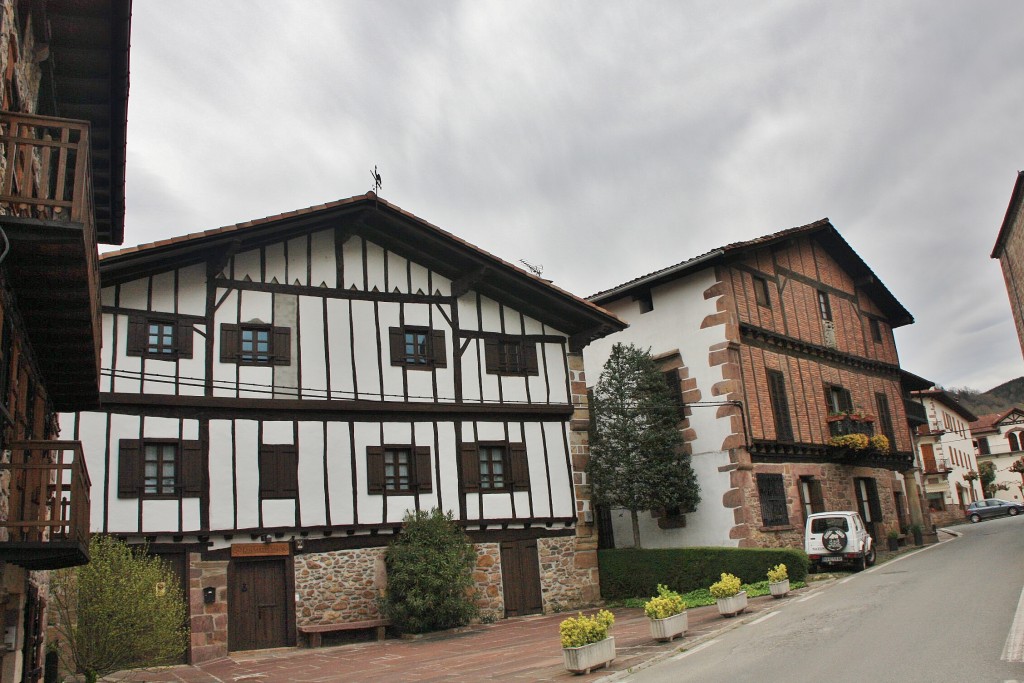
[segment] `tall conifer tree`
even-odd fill
[[[641,547],[638,512],[645,510],[662,510],[678,508],[681,513],[693,512],[700,500],[700,488],[688,456],[683,451],[683,440],[678,427],[680,407],[675,401],[663,375],[648,352],[631,345],[615,344],[593,393],[591,408],[593,414],[588,471],[593,488],[595,502],[630,511],[635,547]]]

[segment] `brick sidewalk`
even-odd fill
[[[514,680],[519,681],[594,681],[688,648],[714,634],[757,618],[757,614],[782,606],[795,595],[821,589],[822,582],[796,592],[781,601],[767,596],[750,599],[747,611],[738,618],[724,619],[713,605],[688,610],[689,628],[684,638],[661,644],[651,638],[647,620],[640,609],[613,609],[616,619],[612,632],[616,639],[616,658],[609,667],[586,675],[574,675],[564,671],[557,627],[566,614],[514,618],[487,625],[482,624],[410,640],[394,639],[314,649],[288,648],[242,653],[196,666],[180,666],[126,675],[124,680],[155,682],[224,683],[239,681],[322,683],[405,682]]]

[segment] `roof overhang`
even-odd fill
[[[1017,217],[1021,212],[1022,203],[1024,203],[1024,172],[1018,172],[1013,191],[992,252],[990,256],[994,259],[1000,258],[1002,252],[1011,229]]]
[[[131,0],[37,0],[30,4],[37,41],[48,46],[49,56],[44,63],[44,82],[40,97],[40,114],[90,121],[91,160],[97,241],[108,244],[122,244],[124,232],[126,137],[129,82],[129,63]]]
[[[422,265],[452,281],[455,295],[472,289],[571,336],[571,346],[578,350],[594,339],[625,329],[626,324],[597,305],[575,296],[484,251],[368,193],[363,196],[142,246],[104,254],[100,263],[101,285],[106,286],[187,265],[215,260],[226,252],[235,253],[318,230],[339,229],[349,234],[357,235]]]

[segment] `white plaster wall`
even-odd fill
[[[703,293],[716,283],[713,269],[709,268],[652,289],[653,311],[641,314],[638,303],[628,297],[602,306],[630,324],[628,329],[592,342],[583,352],[588,386],[595,387],[614,343],[631,343],[656,355],[678,350],[691,378],[696,380],[703,401],[713,402],[722,400],[712,394],[712,387],[723,380],[720,367],[709,365],[709,347],[726,341],[723,325],[700,328],[706,317],[717,313],[717,297],[706,300]],[[735,523],[732,510],[722,506],[722,497],[730,489],[729,474],[718,470],[729,463],[728,454],[720,449],[732,430],[730,417],[717,418],[717,407],[692,406],[689,424],[696,434],[696,440],[690,442],[693,454],[691,462],[701,488],[701,501],[696,512],[687,515],[687,526],[682,529],[661,530],[647,512],[641,513],[642,542],[645,547],[712,546],[732,546],[737,544],[728,536]],[[613,511],[613,527],[617,546],[626,547],[632,545],[632,528],[628,513],[619,518],[618,511]]]

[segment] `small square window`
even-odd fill
[[[157,356],[166,355],[168,356],[174,353],[176,349],[175,340],[175,333],[176,325],[168,322],[158,321],[149,321],[147,324],[147,340],[146,353]]]
[[[768,282],[766,278],[758,276],[753,276],[753,282],[756,302],[759,306],[770,307],[770,300]]]
[[[291,361],[291,352],[290,329],[286,327],[278,327],[261,323],[238,324],[221,324],[221,362],[260,366],[277,365],[289,365]]]
[[[479,451],[480,483],[480,488],[485,491],[506,490],[507,484],[506,449],[502,446],[480,446]]]
[[[447,358],[446,353],[444,332],[426,327],[415,326],[391,327],[389,331],[390,337],[391,365],[402,366],[411,370],[431,370],[435,368],[446,367]]]
[[[522,338],[509,337],[511,338],[489,338],[484,341],[486,371],[491,374],[510,376],[538,375],[538,361],[536,343]]]
[[[239,346],[239,361],[248,364],[268,364],[273,360],[272,339],[272,330],[270,326],[254,326],[242,325],[240,329]]]

